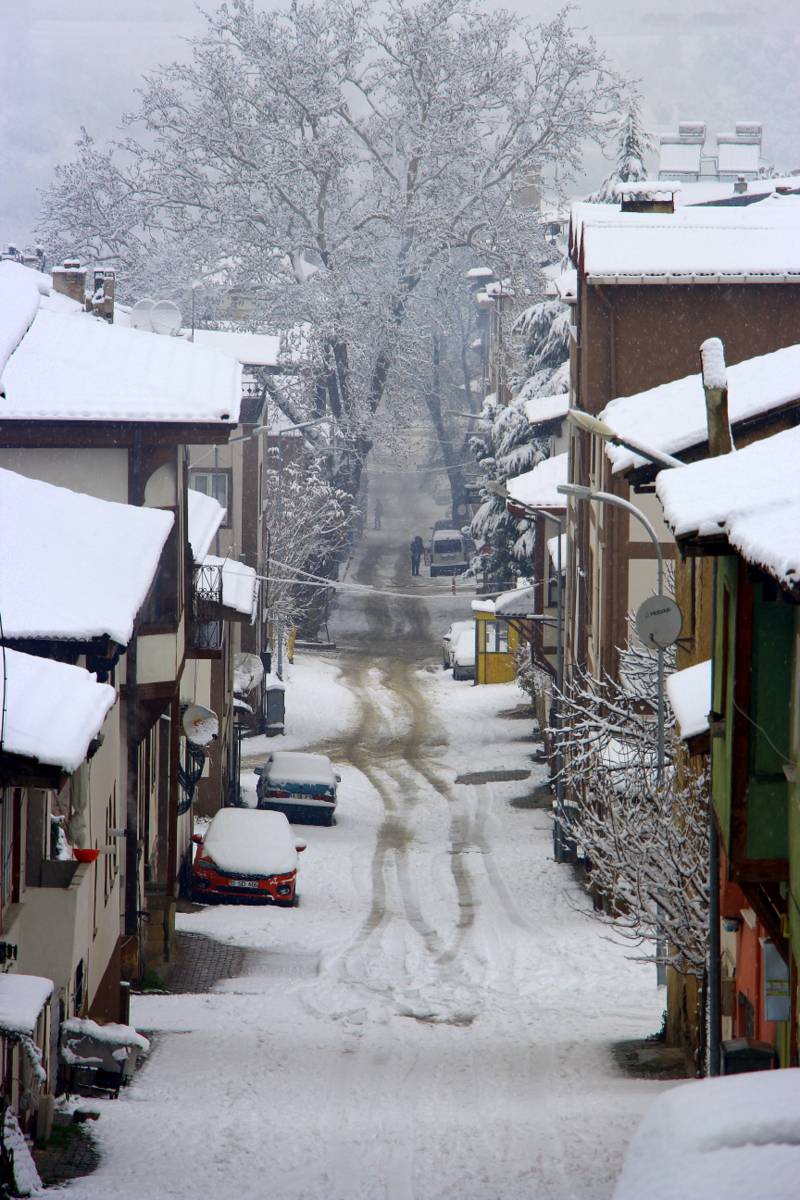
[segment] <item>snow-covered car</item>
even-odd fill
[[[760,1070],[700,1080],[667,1089],[651,1104],[631,1142],[613,1200],[710,1200],[725,1196],[726,1200],[750,1200],[757,1197],[773,1200],[795,1200],[800,1178],[800,1070],[788,1068],[777,1070]]]
[[[193,840],[197,847],[192,870],[193,895],[200,900],[246,898],[287,906],[295,904],[298,853],[306,848],[305,840],[296,839],[285,814],[230,807],[219,810],[212,819],[204,835],[194,835]]]
[[[456,638],[453,653],[453,680],[474,680],[475,672],[475,634],[474,629],[461,631]]]
[[[282,812],[294,822],[318,822],[332,826],[337,803],[337,786],[341,778],[333,769],[330,759],[322,754],[287,751],[277,751],[269,755],[263,767],[255,769],[260,778],[257,786],[258,808]]]
[[[452,623],[444,633],[442,639],[442,658],[443,668],[446,669],[453,667],[453,656],[455,647],[455,643],[459,634],[466,630],[472,631],[474,636],[475,623],[474,620],[461,620]]]

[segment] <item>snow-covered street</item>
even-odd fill
[[[530,721],[518,717],[524,697],[514,684],[475,688],[440,670],[439,629],[468,604],[423,576],[412,581],[428,602],[374,595],[342,598],[336,620],[337,653],[299,655],[287,693],[288,734],[267,744],[297,746],[296,728],[338,762],[343,778],[335,828],[298,827],[310,843],[301,863],[299,908],[292,910],[239,906],[202,907],[178,917],[180,927],[248,950],[246,976],[225,981],[209,994],[136,996],[132,1020],[155,1039],[151,1059],[118,1101],[103,1102],[96,1131],[103,1157],[98,1172],[68,1188],[73,1198],[191,1197],[199,1190],[251,1198],[278,1192],[289,1200],[428,1200],[457,1196],[462,1200],[598,1200],[609,1195],[637,1119],[661,1085],[625,1078],[614,1065],[608,1044],[657,1030],[663,1004],[651,968],[630,963],[586,914],[588,906],[569,869],[552,863],[549,812],[529,801],[545,770],[531,761]],[[369,532],[349,576],[355,581],[411,593],[405,526],[390,518],[380,533]],[[499,782],[457,782],[472,773],[529,772],[530,777]],[[248,752],[254,764],[265,748],[255,741]]]

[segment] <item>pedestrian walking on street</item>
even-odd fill
[[[421,536],[417,535],[411,540],[410,547],[411,561],[412,571],[412,575],[417,576],[419,575],[420,562],[422,558],[424,550],[424,545]]]
[[[380,530],[381,526],[383,507],[380,499],[377,499],[374,507],[374,530]]]

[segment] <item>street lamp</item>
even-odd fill
[[[579,429],[630,450],[655,465],[665,467],[682,467],[687,465],[680,460],[670,455],[649,447],[629,438],[624,438],[618,434],[607,423],[596,417],[579,409],[571,408],[567,414],[567,419]]]
[[[663,555],[657,534],[652,524],[642,512],[632,503],[611,493],[595,491],[584,485],[567,483],[558,485],[556,489],[559,493],[579,501],[594,501],[622,508],[638,520],[653,544],[657,563],[657,596],[663,596]],[[661,782],[664,764],[664,646],[656,642],[657,658],[657,781]]]

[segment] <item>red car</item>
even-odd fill
[[[299,852],[307,848],[304,840],[295,838],[286,816],[281,813],[235,808],[223,808],[213,818],[204,836],[194,835],[193,840],[197,846],[192,872],[193,896],[199,900],[226,899],[252,899],[291,907],[296,901],[296,882]]]

